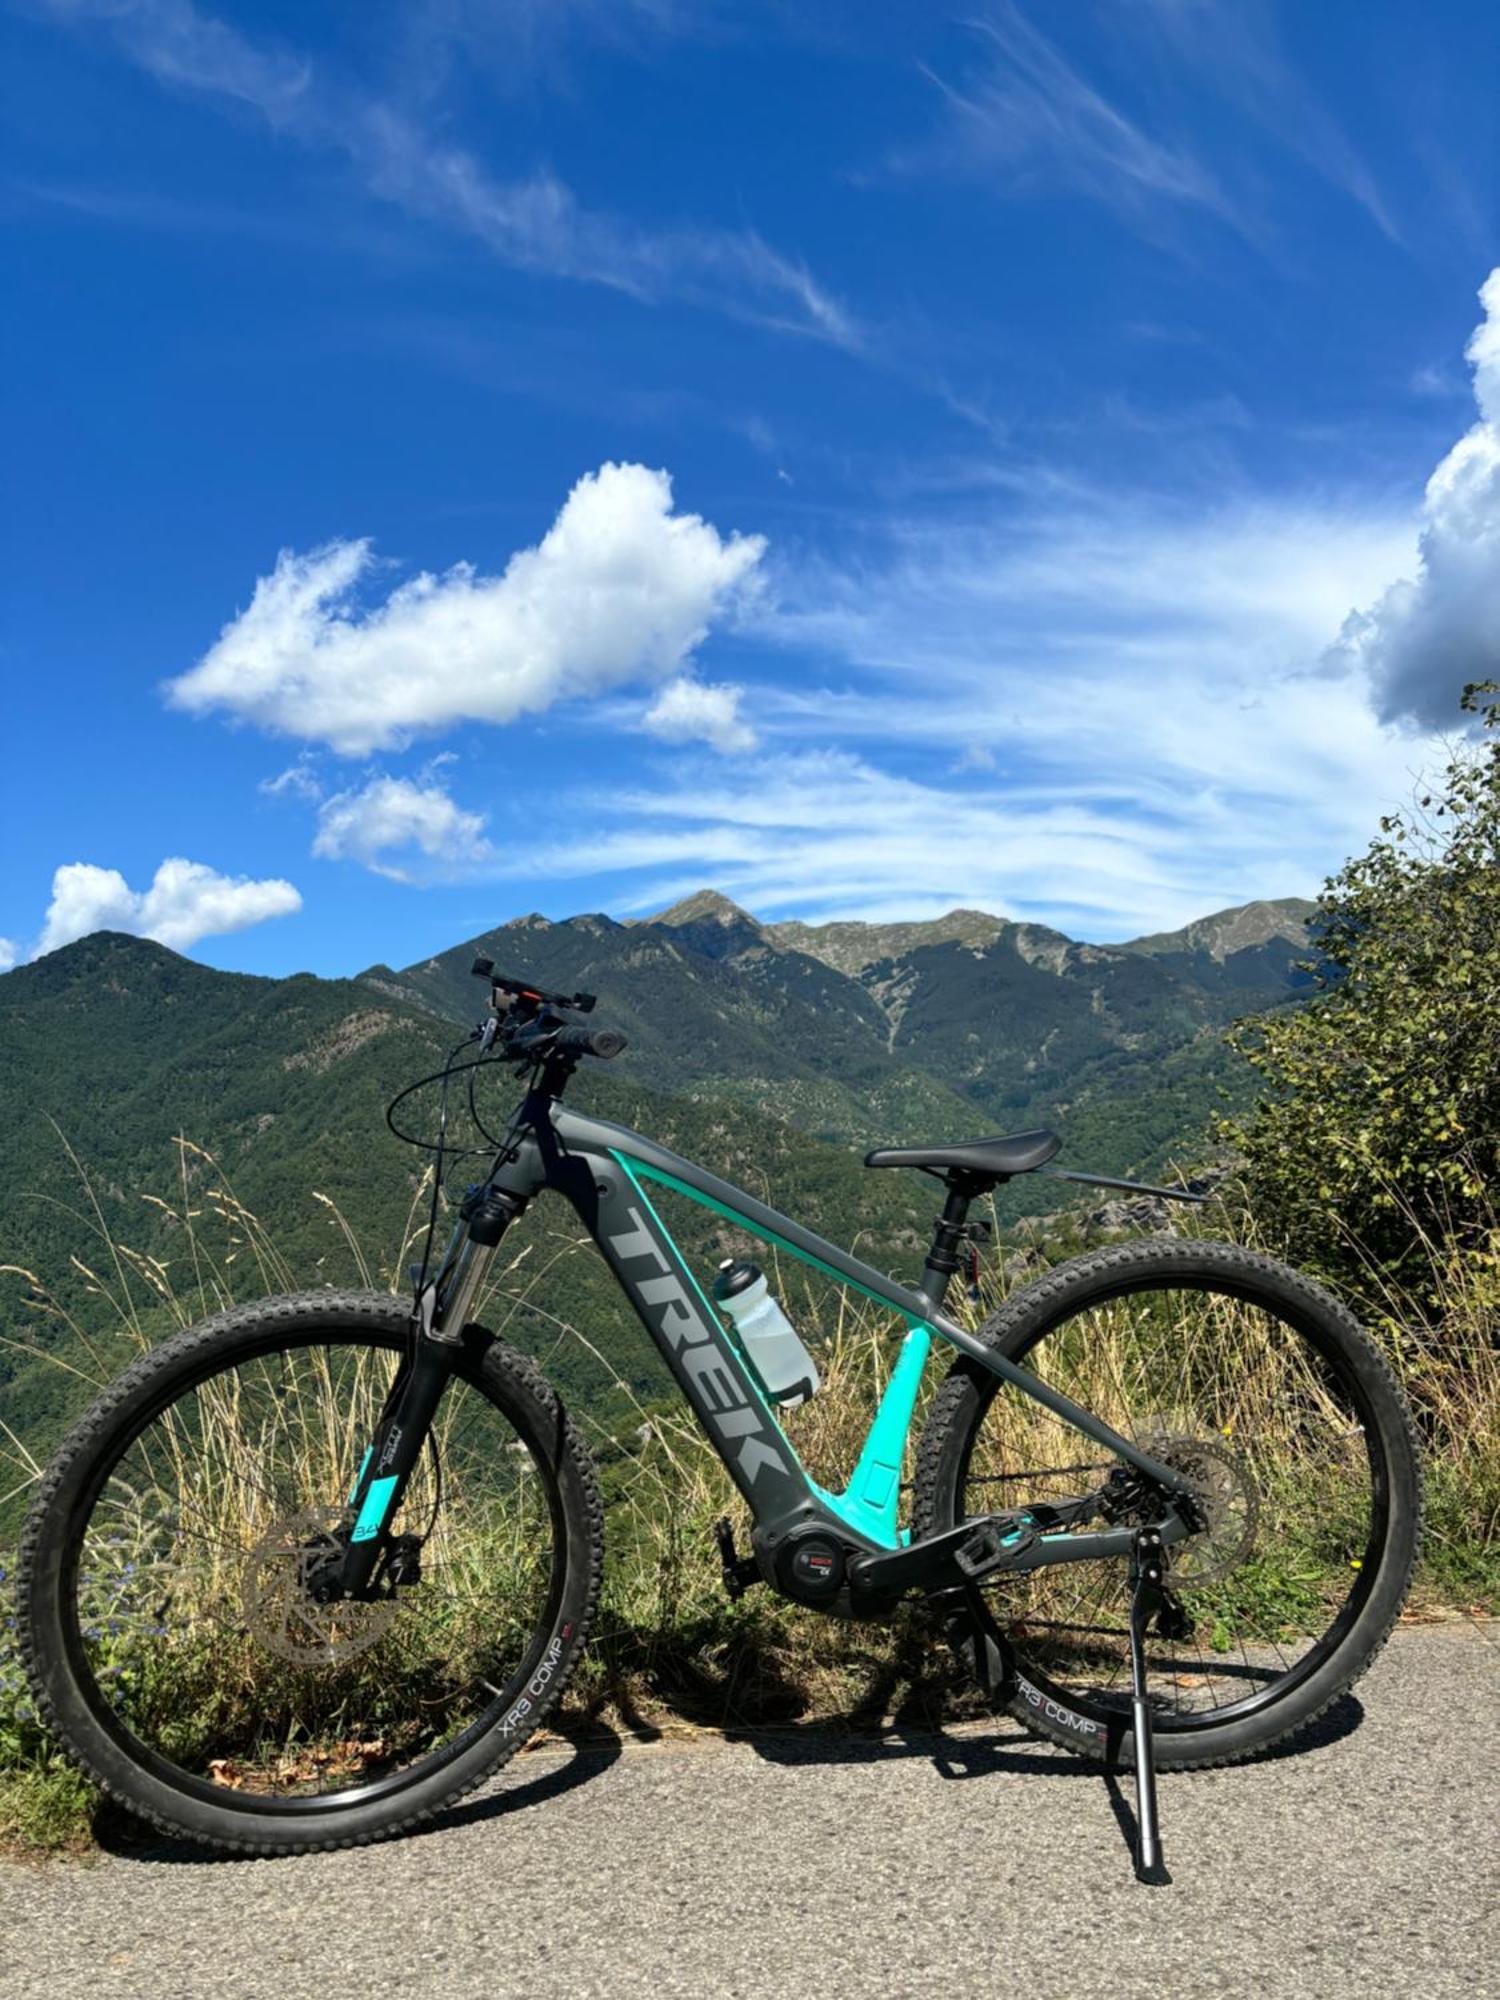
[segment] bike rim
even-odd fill
[[[1306,1682],[1337,1649],[1370,1598],[1388,1531],[1389,1475],[1378,1419],[1366,1387],[1318,1319],[1232,1281],[1193,1274],[1171,1284],[1156,1277],[1115,1281],[1095,1299],[1068,1308],[1033,1332],[1011,1357],[1073,1397],[1213,1492],[1221,1532],[1192,1538],[1171,1555],[1168,1579],[1193,1627],[1186,1639],[1147,1638],[1154,1727],[1163,1731],[1200,1729],[1250,1717]],[[1123,1562],[1048,1569],[1003,1584],[1003,1613],[1027,1681],[1065,1709],[1108,1724],[1129,1717],[1128,1582]],[[992,1399],[971,1431],[956,1482],[960,1514],[973,1515],[1090,1490],[1115,1463],[1036,1403],[1002,1393]]]
[[[431,1451],[419,1462],[390,1531],[423,1534],[421,1582],[376,1605],[317,1606],[300,1585],[310,1546],[316,1562],[330,1533],[354,1519],[347,1499],[402,1351],[400,1340],[320,1329],[303,1336],[283,1331],[168,1385],[105,1456],[74,1511],[62,1573],[64,1634],[77,1681],[96,1720],[134,1762],[174,1789],[235,1810],[307,1815],[377,1801],[455,1762],[513,1709],[540,1665],[563,1598],[567,1536],[556,1486],[523,1413],[498,1403],[476,1370],[456,1369],[434,1422],[442,1505]]]

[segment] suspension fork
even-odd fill
[[[385,1526],[394,1517],[423,1450],[443,1394],[454,1369],[455,1357],[471,1310],[498,1242],[521,1205],[505,1197],[503,1206],[488,1189],[489,1200],[478,1204],[456,1259],[419,1293],[413,1317],[413,1348],[400,1367],[349,1497],[355,1517],[338,1575],[336,1595],[355,1599],[366,1592],[385,1548]]]
[[[453,1346],[432,1338],[418,1336],[415,1353],[404,1363],[351,1495],[356,1517],[340,1569],[338,1594],[345,1598],[359,1597],[368,1586],[382,1551],[386,1523],[394,1516],[426,1442],[431,1424],[453,1369]]]

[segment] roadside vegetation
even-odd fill
[[[712,1530],[722,1513],[746,1536],[743,1508],[684,1407],[666,1397],[648,1400],[616,1378],[608,1410],[630,1407],[625,1423],[578,1412],[600,1464],[607,1505],[605,1590],[595,1638],[557,1726],[567,1732],[601,1725],[632,1731],[833,1719],[857,1727],[977,1712],[976,1700],[918,1617],[903,1613],[892,1625],[844,1624],[788,1606],[761,1590],[732,1605],[723,1594]],[[23,1503],[66,1419],[135,1354],[172,1331],[236,1301],[295,1288],[297,1278],[215,1170],[197,1190],[188,1168],[213,1164],[184,1143],[175,1203],[160,1199],[180,1228],[182,1255],[169,1265],[104,1236],[83,1269],[115,1323],[88,1333],[32,1273],[6,1272],[29,1329],[5,1337],[60,1386],[47,1434],[29,1438],[0,1425],[0,1549],[13,1545]],[[1429,1542],[1418,1607],[1486,1607],[1500,1600],[1495,1543],[1500,1506],[1500,1368],[1492,1340],[1494,1271],[1457,1255],[1429,1281],[1429,1307],[1419,1326],[1411,1304],[1388,1290],[1378,1327],[1423,1418],[1429,1452]],[[773,1282],[799,1327],[814,1340],[825,1385],[787,1427],[811,1469],[833,1486],[847,1478],[897,1348],[890,1317],[794,1263],[774,1267]],[[51,1743],[34,1714],[13,1641],[13,1557],[0,1554],[0,1849],[87,1852],[98,1799]],[[480,1317],[545,1365],[562,1345],[576,1350],[577,1367],[608,1373],[609,1362],[587,1337],[547,1311],[549,1266],[593,1252],[574,1230],[508,1258]],[[219,1640],[151,1685],[152,1703],[191,1719],[243,1716],[248,1741],[274,1695],[275,1662],[245,1660]],[[1079,1215],[1024,1225],[985,1273],[981,1299],[963,1307],[977,1320],[1013,1287],[1084,1244],[1088,1233]],[[1255,1587],[1293,1628],[1301,1605],[1315,1612],[1328,1577],[1312,1547],[1286,1576],[1257,1573]],[[342,1281],[387,1286],[405,1258],[376,1263],[330,1206],[328,1228],[344,1245]],[[308,1412],[309,1453],[336,1468],[348,1446],[348,1410]],[[1210,1210],[1186,1212],[1204,1234],[1247,1234],[1236,1188]],[[415,1634],[400,1663],[412,1688],[427,1684],[434,1670]],[[1126,1370],[1124,1349],[1095,1357],[1101,1382]],[[233,1510],[234,1483],[216,1480],[213,1505]],[[224,1541],[245,1547],[252,1538],[224,1519]],[[123,1633],[118,1669],[131,1671],[133,1635]],[[1275,1426],[1274,1382],[1266,1377],[1265,1421]],[[233,1457],[229,1439],[208,1460]]]
[[[1475,689],[1467,699],[1481,732],[1408,816],[1388,818],[1372,848],[1329,883],[1318,909],[1319,991],[1305,1006],[1264,1016],[1234,1032],[1264,1086],[1256,1110],[1218,1131],[1232,1170],[1184,1225],[1266,1248],[1312,1270],[1348,1296],[1387,1350],[1417,1414],[1427,1454],[1428,1536],[1416,1610],[1500,1608],[1500,1072],[1492,1017],[1500,980],[1500,702]],[[566,1731],[603,1721],[632,1730],[831,1718],[877,1726],[896,1716],[936,1719],[974,1700],[916,1618],[853,1627],[794,1609],[759,1591],[732,1605],[723,1594],[711,1527],[721,1513],[747,1526],[723,1472],[661,1377],[570,1308],[589,1296],[575,1274],[591,1250],[564,1215],[511,1240],[478,1314],[558,1381],[599,1458],[607,1502],[605,1597],[593,1645],[558,1725]],[[79,1165],[80,1202],[65,1223],[73,1244],[65,1272],[1,1266],[6,1390],[0,1421],[0,1849],[86,1851],[96,1799],[48,1739],[33,1712],[14,1644],[12,1550],[29,1491],[72,1418],[138,1351],[227,1305],[316,1283],[346,1282],[398,1290],[422,1219],[423,1186],[383,1260],[369,1253],[337,1206],[312,1192],[324,1239],[312,1271],[296,1272],[208,1154],[180,1139],[173,1186],[138,1196],[156,1220],[147,1251],[119,1239]],[[888,1317],[801,1267],[775,1266],[774,1286],[818,1354],[824,1388],[787,1426],[815,1475],[837,1487],[849,1473],[897,1346]],[[221,1645],[204,1648],[189,1678],[153,1684],[153,1698],[191,1718],[212,1707],[218,1724],[266,1701],[263,1672]],[[1011,1288],[1085,1243],[1080,1211],[1013,1225],[967,1311],[980,1318]],[[1255,1575],[1255,1587],[1287,1630],[1317,1611],[1337,1560],[1309,1534],[1284,1573]],[[1282,1400],[1247,1326],[1241,1347],[1261,1435],[1274,1439]],[[309,1450],[334,1468],[345,1446],[349,1413],[328,1407],[309,1417]],[[694,1261],[745,1245],[704,1235],[681,1237]],[[1106,1327],[1100,1378],[1129,1372]],[[1234,1593],[1217,1602],[1214,1630],[1233,1638]],[[417,1682],[434,1670],[417,1644],[401,1666]],[[138,1671],[123,1634],[120,1671]],[[1277,1496],[1290,1519],[1305,1496]]]

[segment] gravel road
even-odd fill
[[[1234,1770],[1165,1777],[1161,1790],[1170,1887],[1136,1885],[1128,1862],[1129,1788],[1003,1724],[952,1733],[842,1742],[814,1731],[530,1753],[494,1787],[416,1838],[350,1853],[261,1862],[217,1862],[169,1845],[122,1846],[96,1865],[0,1866],[0,1993],[7,2000],[126,1994],[148,2000],[342,2000],[342,1996],[735,1996],[1024,1996],[1027,2000],[1396,1995],[1422,2000],[1500,1995],[1497,1727],[1500,1722],[1500,1628],[1459,1622],[1405,1629],[1305,1749]]]

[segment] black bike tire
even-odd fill
[[[526,1436],[561,1514],[563,1579],[547,1633],[529,1649],[525,1683],[510,1707],[456,1756],[441,1754],[412,1765],[409,1777],[374,1800],[291,1816],[257,1808],[249,1794],[226,1790],[221,1804],[179,1790],[144,1767],[101,1720],[74,1666],[68,1642],[64,1555],[105,1473],[178,1381],[184,1391],[208,1372],[203,1365],[265,1350],[266,1336],[324,1332],[398,1349],[408,1336],[409,1308],[388,1293],[324,1291],[273,1298],[227,1312],[178,1333],[137,1360],[101,1395],[75,1427],[50,1465],[27,1515],[19,1554],[18,1640],[39,1712],[79,1766],[104,1792],[158,1829],[224,1853],[261,1856],[354,1847],[410,1830],[473,1790],[507,1763],[553,1711],[586,1645],[602,1576],[603,1508],[592,1456],[553,1390],[529,1360],[479,1327],[466,1328],[458,1363],[462,1374]]]
[[[977,1337],[1019,1365],[1036,1342],[1074,1312],[1125,1291],[1145,1289],[1155,1277],[1189,1284],[1211,1278],[1237,1295],[1313,1327],[1362,1389],[1375,1419],[1388,1476],[1383,1547],[1357,1615],[1330,1655],[1306,1678],[1250,1715],[1195,1724],[1189,1719],[1155,1733],[1156,1760],[1163,1767],[1190,1769],[1237,1763],[1303,1731],[1329,1710],[1371,1665],[1391,1633],[1409,1590],[1421,1546],[1422,1486],[1418,1438],[1410,1413],[1386,1358],[1351,1313],[1325,1288],[1279,1261],[1232,1244],[1162,1236],[1112,1246],[1070,1259],[1010,1296],[980,1329]],[[994,1375],[973,1361],[959,1359],[936,1394],[916,1455],[914,1534],[938,1533],[961,1519],[958,1499],[973,1440],[996,1392],[1006,1393]],[[1132,1731],[1101,1714],[1089,1715],[1037,1687],[1023,1672],[1007,1708],[1030,1732],[1085,1757],[1128,1763],[1133,1755]],[[1004,1627],[1003,1602],[995,1607]]]

